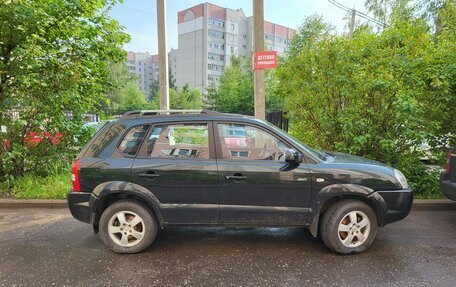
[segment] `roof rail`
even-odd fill
[[[177,114],[190,114],[211,115],[219,115],[220,113],[215,111],[205,110],[133,110],[135,111],[130,111],[123,114],[121,118],[130,118],[134,117],[136,118],[142,116],[164,115]]]

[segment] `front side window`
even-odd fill
[[[285,161],[285,151],[291,147],[274,136],[263,130],[255,127],[241,124],[218,124],[218,128],[222,153],[224,159],[253,160],[264,160]]]
[[[196,158],[209,159],[209,154],[208,125],[204,123],[196,123],[192,124],[172,124],[158,125],[154,126],[147,140],[147,155],[154,158]]]
[[[126,134],[122,140],[118,148],[119,152],[120,152],[124,154],[135,156],[146,134],[149,127],[148,125],[139,125],[141,126],[136,126],[130,129]]]

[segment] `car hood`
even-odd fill
[[[385,167],[390,167],[380,162],[362,157],[338,152],[326,151],[324,151],[332,157],[329,160],[330,162],[335,163],[345,163],[364,164],[375,165]]]

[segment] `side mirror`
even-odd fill
[[[303,160],[303,155],[297,151],[293,149],[287,149],[285,153],[285,161],[288,163],[294,164],[298,164],[302,162]]]

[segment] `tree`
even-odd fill
[[[172,89],[177,89],[175,82],[176,82],[176,79],[174,78],[172,66],[170,64],[169,66],[168,72],[169,82],[169,88]]]
[[[150,101],[154,101],[159,100],[160,89],[159,82],[160,81],[156,80],[153,79],[151,83],[150,90],[149,99]]]
[[[107,95],[107,107],[112,110],[117,110],[122,103],[122,96],[125,92],[125,88],[133,83],[136,84],[137,78],[134,74],[129,71],[127,67],[125,62],[114,62],[109,64],[108,86]]]
[[[141,110],[145,109],[148,105],[146,101],[145,95],[140,91],[136,83],[137,82],[131,82],[122,90],[122,94],[121,105],[120,105],[122,112],[125,112],[131,110]]]
[[[185,84],[181,91],[174,89],[170,89],[170,103],[171,109],[202,109],[202,95],[198,90],[190,88],[188,84]]]
[[[237,57],[232,57],[230,65],[226,67],[220,78],[216,92],[208,93],[209,100],[213,105],[217,111],[223,112],[244,114],[249,115],[253,115],[253,74],[250,70],[244,71],[241,63],[241,59]]]
[[[206,105],[211,108],[221,112],[246,114],[247,115],[253,115],[254,111],[254,95],[253,74],[250,57],[236,57],[232,56],[230,65],[226,67],[218,83],[212,82],[207,89],[208,94],[206,101]],[[283,111],[283,98],[277,92],[277,88],[279,83],[276,78],[274,70],[266,70],[265,77],[266,90],[265,88],[266,106],[267,112]]]
[[[70,145],[81,129],[84,116],[87,111],[101,108],[105,102],[109,72],[108,63],[124,61],[126,55],[121,46],[130,38],[122,30],[118,23],[107,16],[107,12],[116,1],[106,0],[93,1],[89,0],[72,1],[66,0],[18,0],[14,1],[1,1],[0,7],[0,125],[6,126],[8,133],[0,133],[0,143],[8,140],[12,147],[7,151],[4,144],[0,145],[0,177],[20,175],[30,169],[30,163],[39,158],[43,163],[46,157],[56,156],[69,149],[62,149],[58,152],[52,152],[58,149],[51,146],[44,152],[29,147],[24,139],[27,134],[32,131],[61,132],[64,136],[60,145]],[[46,170],[45,165],[40,168]]]

